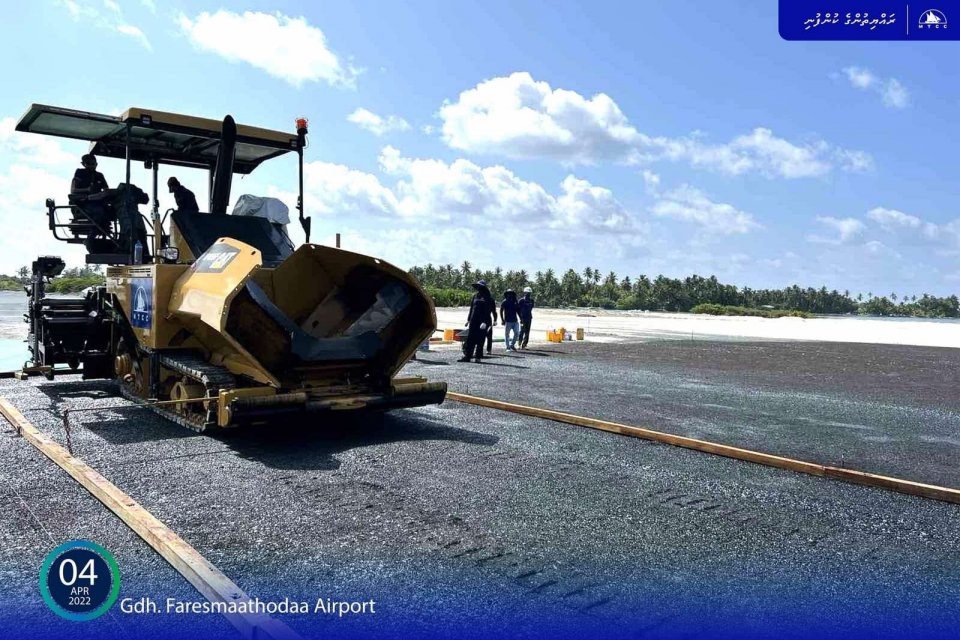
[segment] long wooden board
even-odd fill
[[[236,584],[209,562],[195,549],[128,495],[80,459],[72,455],[60,445],[37,429],[6,398],[0,398],[0,412],[14,427],[21,436],[64,470],[115,514],[180,573],[210,602],[244,602],[252,600]],[[298,634],[281,622],[264,614],[223,614],[227,619],[245,638],[275,640],[302,640]]]
[[[690,449],[792,471],[849,482],[952,503],[960,504],[960,489],[925,484],[902,479],[809,462],[663,432],[572,414],[447,391],[446,399],[541,418],[572,425],[600,430]]]

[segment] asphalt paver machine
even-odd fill
[[[46,200],[48,226],[56,239],[86,246],[86,263],[107,265],[105,284],[70,298],[46,296],[45,285],[65,268],[62,258],[42,255],[32,264],[32,280],[27,288],[30,360],[25,364],[52,377],[58,363],[82,371],[83,379],[114,379],[126,398],[151,404],[153,410],[185,427],[200,431],[271,422],[290,415],[343,411],[378,411],[443,402],[446,383],[397,376],[399,370],[436,328],[435,310],[429,297],[408,273],[374,257],[309,243],[311,218],[303,216],[303,177],[307,122],[300,118],[294,133],[237,125],[229,115],[222,121],[132,107],[119,117],[34,104],[18,122],[17,131],[90,141],[94,155],[125,161],[125,182],[96,196],[70,196],[67,205]],[[233,175],[247,175],[264,162],[290,153],[299,155],[299,196],[296,208],[308,242],[295,249],[282,225],[264,216],[227,214]],[[202,169],[209,175],[209,213],[168,210],[161,218],[157,195],[158,167],[162,164]],[[152,206],[149,217],[138,211],[151,197],[131,183],[131,163],[141,163],[152,172]]]

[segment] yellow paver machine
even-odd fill
[[[46,200],[49,228],[57,239],[87,247],[86,263],[106,265],[106,284],[71,298],[46,296],[44,287],[66,266],[60,257],[44,256],[35,260],[28,293],[31,360],[25,364],[52,376],[58,364],[81,370],[84,379],[115,379],[126,398],[151,402],[155,412],[196,431],[272,422],[292,414],[347,410],[378,411],[440,403],[445,398],[446,384],[395,375],[436,327],[434,304],[408,273],[373,257],[309,243],[310,221],[303,209],[303,157],[307,132],[306,119],[298,119],[295,134],[237,125],[229,115],[221,121],[135,108],[118,117],[34,104],[16,125],[19,131],[88,140],[95,156],[122,159],[126,164],[126,181],[113,189],[69,197],[68,205]],[[233,174],[248,174],[265,161],[292,152],[299,156],[299,196],[296,208],[308,242],[295,249],[285,230],[286,206],[268,202],[281,216],[263,213],[269,206],[227,213]],[[163,164],[207,170],[209,177],[209,213],[169,210],[161,218],[157,195],[158,167]],[[138,211],[151,197],[130,182],[132,162],[142,162],[152,173],[152,210],[149,218]]]

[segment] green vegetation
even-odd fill
[[[470,302],[472,298],[472,292],[467,290],[451,288],[439,288],[427,286],[425,288],[427,293],[432,299],[435,305],[441,307],[450,307],[467,306]]]
[[[859,305],[858,313],[862,315],[884,316],[919,317],[933,318],[958,317],[958,305],[960,301],[956,295],[942,298],[923,294],[919,299],[915,296],[904,296],[898,304],[884,296],[879,298],[873,297]],[[892,294],[892,300],[897,301],[897,294]]]
[[[749,316],[769,318],[794,317],[807,318],[814,317],[810,313],[794,310],[763,309],[749,308],[739,306],[706,303],[697,305],[691,309],[691,313],[728,316]]]
[[[781,289],[753,289],[720,283],[715,276],[703,277],[695,275],[680,280],[659,275],[652,280],[645,275],[620,277],[613,271],[604,276],[600,270],[588,267],[581,274],[570,268],[559,277],[551,268],[532,275],[525,271],[480,270],[465,262],[458,268],[451,265],[413,267],[410,272],[427,290],[438,306],[463,306],[470,300],[472,283],[480,279],[486,280],[491,290],[498,299],[508,287],[520,293],[525,286],[533,287],[538,306],[546,307],[590,307],[610,309],[690,312],[700,305],[736,308],[753,316],[775,312],[781,315],[818,314],[849,314],[927,317],[960,317],[960,300],[955,296],[940,298],[925,294],[921,297],[903,296],[896,305],[897,296],[875,298],[872,294],[852,296],[849,291],[803,288],[795,285]]]
[[[101,271],[102,267],[96,266],[76,268],[76,267],[65,269],[61,275],[53,279],[47,286],[47,291],[53,293],[73,293],[78,292],[88,287],[103,285],[105,280]],[[30,279],[30,270],[26,267],[22,267],[15,276],[0,275],[0,291],[23,291],[24,286],[29,285]]]

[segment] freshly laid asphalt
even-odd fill
[[[140,410],[74,413],[74,452],[146,507],[249,593],[262,598],[377,600],[377,614],[338,619],[298,615],[277,616],[304,635],[544,636],[570,626],[609,636],[687,636],[734,630],[743,635],[901,635],[906,630],[949,638],[960,621],[959,506],[832,481],[449,401],[441,406],[394,412],[382,422],[328,420],[243,431],[221,438],[196,435]],[[404,372],[448,381],[451,390],[599,417],[810,460],[959,487],[960,403],[955,394],[960,353],[955,350],[849,344],[705,341],[658,341],[639,344],[562,344],[514,354],[501,349],[482,364],[457,363],[455,349],[422,354]],[[123,572],[122,597],[201,599],[179,575],[71,479],[6,427],[0,429],[0,574],[8,588],[0,593],[0,629],[9,630],[28,617],[80,637],[126,636],[163,629],[215,636],[232,632],[220,617],[130,616],[116,609],[86,625],[68,623],[47,612],[37,593],[36,576],[45,553],[64,540],[87,537],[113,552]],[[63,442],[62,409],[123,404],[109,382],[62,378],[53,382],[3,383],[0,389],[35,425]]]

